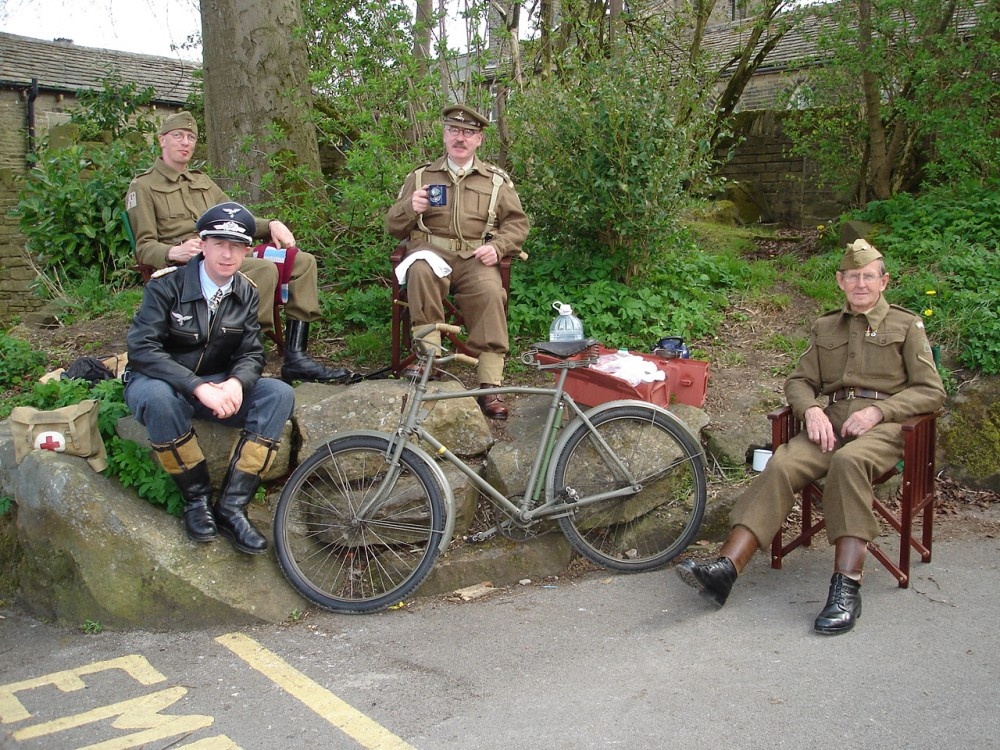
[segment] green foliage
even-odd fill
[[[70,115],[82,138],[105,136],[111,140],[63,144],[44,144],[23,184],[13,213],[19,217],[19,228],[26,238],[26,249],[41,271],[50,297],[56,296],[64,284],[90,277],[105,286],[119,287],[136,281],[128,269],[134,262],[133,253],[119,216],[127,186],[140,167],[150,162],[155,153],[145,137],[154,128],[147,117],[136,115],[140,107],[150,100],[153,91],[137,92],[134,85],[119,86],[113,79],[105,79],[102,92],[78,92],[82,105]]]
[[[510,106],[511,152],[520,173],[519,192],[534,221],[535,242],[540,238],[548,245],[561,246],[576,259],[596,256],[609,261],[607,277],[626,284],[656,260],[678,230],[678,209],[687,184],[700,181],[709,169],[713,159],[708,139],[712,120],[707,114],[678,122],[676,115],[689,93],[683,81],[670,83],[647,69],[643,57],[621,56],[580,63],[574,74],[534,81]]]
[[[644,274],[628,284],[615,280],[615,260],[609,256],[577,256],[571,251],[535,249],[529,261],[514,266],[510,305],[510,329],[531,337],[546,337],[554,314],[551,303],[557,299],[571,304],[583,323],[586,335],[610,345],[648,350],[662,336],[678,335],[690,340],[712,335],[721,321],[727,304],[727,294],[739,286],[746,264],[731,256],[704,253],[682,235],[676,235],[674,246],[661,250]]]
[[[1000,134],[994,126],[1000,98],[994,72],[1000,67],[1000,9],[994,4],[970,0],[942,3],[938,0],[888,0],[867,4],[871,15],[872,38],[868,43],[860,33],[858,2],[827,3],[814,10],[827,20],[814,22],[819,30],[817,56],[823,63],[810,68],[809,83],[789,93],[790,106],[803,108],[786,126],[795,143],[795,153],[818,160],[825,181],[856,194],[861,202],[880,195],[883,184],[893,193],[915,189],[924,178],[932,183],[953,184],[971,178],[982,183],[1000,175]],[[863,84],[869,80],[881,130],[870,127]]]
[[[103,472],[107,476],[114,476],[125,487],[134,487],[140,497],[155,505],[161,505],[171,515],[179,516],[183,508],[183,500],[173,480],[151,456],[148,448],[130,440],[125,440],[116,434],[116,423],[130,412],[123,398],[124,385],[117,379],[103,381],[92,386],[89,382],[81,379],[56,379],[43,384],[38,382],[30,395],[21,402],[45,411],[74,404],[85,399],[96,399],[99,403],[98,425],[108,455],[109,467]]]
[[[103,630],[103,625],[98,621],[87,619],[81,624],[80,629],[83,633],[92,635],[100,634]]]
[[[990,374],[1000,373],[1000,266],[995,255],[1000,244],[1000,228],[994,219],[1000,212],[1000,181],[984,185],[968,184],[928,191],[919,198],[903,194],[886,201],[872,203],[855,217],[884,226],[877,239],[878,246],[885,252],[893,276],[892,301],[918,312],[923,312],[929,337],[963,366]]]
[[[27,343],[21,340],[10,336],[4,332],[0,332],[0,390],[6,391],[19,387],[23,382],[36,379],[43,373],[46,360],[44,353],[36,351]]]
[[[13,500],[11,497],[4,495],[0,495],[0,517],[4,516],[10,512],[13,506]]]

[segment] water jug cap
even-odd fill
[[[552,307],[558,311],[560,315],[571,315],[573,312],[572,307],[568,304],[564,303],[560,301],[556,301],[552,303]]]

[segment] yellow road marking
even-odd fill
[[[369,750],[416,750],[412,746],[301,673],[275,654],[245,635],[238,633],[231,633],[214,639],[304,704],[324,719]]]

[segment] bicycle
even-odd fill
[[[454,360],[475,365],[475,358],[423,345],[423,337],[435,330],[459,333],[461,329],[441,323],[415,332],[422,375],[412,380],[395,433],[359,430],[338,434],[298,466],[285,485],[275,510],[274,537],[280,567],[288,580],[306,599],[327,610],[346,613],[371,613],[401,602],[428,576],[439,554],[449,546],[454,530],[454,501],[450,486],[431,454],[457,468],[491,502],[499,518],[495,526],[472,535],[471,542],[499,533],[520,540],[539,532],[542,522],[553,518],[574,549],[591,561],[618,572],[639,572],[660,568],[689,546],[702,521],[706,500],[704,457],[699,441],[686,425],[665,409],[643,401],[613,401],[585,411],[563,390],[570,370],[594,363],[593,340],[535,344],[520,356],[524,364],[559,372],[554,387],[507,386],[428,393],[428,381],[439,366]],[[423,425],[426,403],[493,393],[550,396],[550,403],[524,493],[505,497],[459,457],[443,446]],[[548,354],[556,363],[543,365],[536,355]],[[429,454],[417,442],[431,446]]]

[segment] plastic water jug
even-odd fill
[[[578,341],[584,339],[584,332],[582,322],[573,313],[572,306],[555,300],[551,306],[560,313],[553,321],[550,327],[549,342]]]

